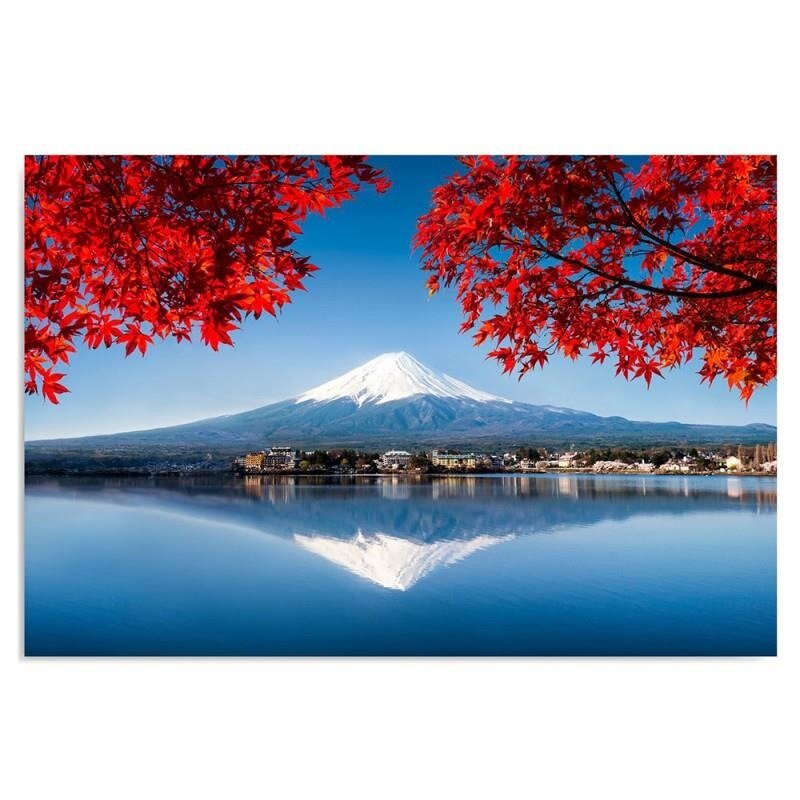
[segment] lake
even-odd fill
[[[776,651],[776,479],[726,476],[509,475],[414,478],[395,477],[335,478],[205,476],[190,478],[28,478],[25,505],[25,655],[775,655]]]

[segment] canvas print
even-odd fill
[[[776,654],[776,430],[777,158],[757,155],[432,156],[34,155],[25,159],[24,329],[25,459],[24,650],[31,656],[768,656]]]

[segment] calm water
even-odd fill
[[[776,485],[771,478],[581,476],[452,477],[417,481],[387,478],[313,480],[298,478],[97,479],[29,480],[26,493],[25,598],[25,646],[27,655],[223,655],[298,654],[770,655],[776,652]]]

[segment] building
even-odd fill
[[[534,461],[533,459],[523,458],[518,461],[516,465],[518,469],[524,472],[527,471],[534,471],[541,472],[548,468],[552,462],[540,460]]]
[[[410,452],[399,450],[390,450],[383,454],[379,460],[379,466],[384,469],[403,469],[407,468],[412,457]]]
[[[657,471],[667,473],[673,473],[688,474],[695,470],[696,465],[695,462],[684,457],[682,460],[670,459],[659,467]]]
[[[294,449],[290,447],[273,447],[263,455],[263,469],[271,471],[291,470],[295,468],[297,460]]]
[[[264,463],[265,451],[254,452],[246,453],[241,460],[242,466],[245,472],[258,472],[262,471]]]
[[[577,452],[568,452],[561,455],[558,459],[557,466],[560,468],[570,468],[574,467],[577,456]]]
[[[295,468],[296,464],[295,451],[289,447],[277,447],[272,449],[247,453],[234,461],[234,469],[248,473],[256,473],[291,470]]]
[[[477,465],[477,456],[473,453],[443,453],[437,450],[433,450],[431,454],[431,461],[434,467],[441,467],[445,469],[474,469]]]

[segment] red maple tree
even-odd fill
[[[518,369],[520,377],[558,351],[573,359],[590,350],[594,363],[614,354],[617,374],[646,380],[691,359],[695,349],[702,354],[701,379],[710,383],[720,375],[746,399],[776,376],[776,293],[777,283],[776,158],[769,156],[655,156],[633,169],[617,156],[482,157],[460,158],[463,168],[434,191],[432,209],[419,219],[415,243],[420,248],[431,294],[454,283],[465,316],[462,331],[474,329],[476,345],[490,339],[496,347],[489,353],[509,372]]]
[[[55,403],[65,389],[56,365],[68,362],[79,338],[91,348],[123,344],[128,355],[137,350],[144,354],[157,338],[189,339],[197,325],[202,341],[216,350],[220,344],[232,344],[231,334],[246,315],[276,314],[317,267],[295,251],[293,244],[307,215],[340,205],[367,183],[384,192],[389,181],[360,156],[299,157],[295,156],[222,157],[205,156],[33,156],[25,159],[25,389]]]

